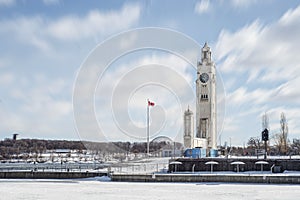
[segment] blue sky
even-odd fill
[[[248,0],[149,1],[82,1],[60,0],[28,1],[24,0],[0,0],[0,138],[10,137],[13,132],[18,132],[22,138],[76,139],[85,138],[77,133],[73,113],[73,89],[77,74],[85,60],[96,46],[116,34],[136,28],[151,27],[167,28],[183,33],[202,45],[207,41],[212,48],[213,58],[224,85],[217,86],[224,88],[225,112],[224,122],[218,124],[222,143],[231,139],[232,144],[242,145],[252,136],[259,136],[261,129],[261,115],[266,112],[269,114],[271,134],[279,132],[280,113],[285,112],[288,122],[290,139],[300,138],[299,111],[300,93],[298,87],[300,83],[300,59],[299,54],[300,38],[300,5],[298,1],[264,0],[266,1]],[[166,66],[173,72],[175,83],[182,77],[192,88],[196,75],[191,65],[174,55],[156,50],[142,50],[117,59],[103,78],[101,83],[103,87],[95,91],[95,112],[108,140],[144,140],[142,136],[136,137],[124,134],[120,128],[116,127],[116,121],[109,119],[112,108],[100,103],[109,100],[114,96],[106,91],[112,91],[117,83],[124,81],[124,75],[133,72],[136,66],[156,63]],[[157,104],[156,111],[164,113],[164,126],[153,128],[158,131],[151,136],[166,135],[180,141],[182,129],[182,112],[190,103],[193,110],[194,95],[182,97],[183,93],[176,93],[185,89],[184,83],[179,82],[170,89],[155,84],[139,89],[128,98],[126,109],[134,125],[145,128],[145,99],[149,98]],[[154,69],[153,75],[164,75],[163,68]],[[134,81],[127,80],[126,85],[134,84]],[[140,74],[141,79],[146,75]]]

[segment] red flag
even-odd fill
[[[148,106],[154,106],[155,104],[155,103],[148,100]]]

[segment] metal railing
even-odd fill
[[[168,163],[142,163],[140,164],[123,165],[119,165],[111,166],[109,170],[110,171],[113,173],[121,173],[136,174],[155,173],[166,173],[168,169]]]
[[[96,170],[100,170],[106,168],[107,166],[106,164],[96,163],[34,163],[0,163],[0,171],[65,171],[63,172],[72,171],[83,171]]]

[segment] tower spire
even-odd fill
[[[211,50],[206,41],[202,49],[201,59],[202,63],[207,62],[205,63],[210,63],[211,61]]]

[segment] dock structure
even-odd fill
[[[197,159],[189,158],[181,158],[170,160],[170,162],[175,161],[183,163],[177,166],[176,167],[176,172],[203,172],[207,171],[208,173],[211,169],[210,166],[204,163],[211,161],[219,162],[214,167],[214,171],[226,171],[237,172],[238,166],[231,164],[238,161],[245,163],[239,166],[239,172],[250,171],[272,171],[276,173],[280,173],[284,171],[300,171],[300,159],[271,159],[273,158],[265,159],[243,158],[212,158],[206,157],[208,158],[195,158]],[[169,165],[169,172],[175,172],[175,165]],[[264,161],[268,164],[261,165],[255,164],[259,161]]]
[[[272,184],[300,184],[300,175],[290,175],[288,176],[284,174],[216,174],[218,173],[212,174],[190,174],[192,173],[186,174],[174,174],[169,174],[114,174],[110,177],[112,181],[127,182],[182,182],[186,183],[191,182],[193,183],[198,182],[215,182],[238,183],[251,183]]]

